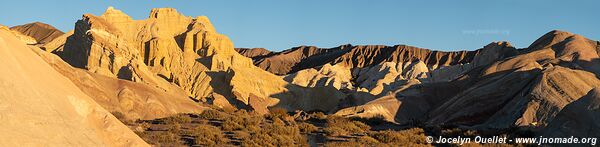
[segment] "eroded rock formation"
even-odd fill
[[[0,87],[4,90],[0,91],[0,124],[6,127],[0,127],[0,145],[5,146],[94,146],[149,146],[127,127],[82,91],[68,79],[55,70],[17,38],[7,28],[0,28],[0,61],[2,68],[0,72]]]
[[[210,102],[219,97],[224,97],[233,105],[241,108],[250,106],[248,99],[252,96],[263,100],[257,100],[265,104],[261,107],[277,105],[287,108],[319,109],[327,112],[336,105],[332,103],[322,103],[326,106],[314,106],[308,102],[317,97],[338,101],[343,95],[330,95],[337,89],[307,89],[289,83],[279,77],[254,66],[252,60],[237,53],[233,47],[233,43],[225,36],[217,33],[207,17],[203,16],[195,17],[184,16],[171,8],[153,8],[147,20],[134,20],[121,11],[110,7],[100,16],[86,14],[76,23],[74,33],[66,38],[64,45],[58,45],[46,46],[46,50],[51,50],[72,66],[86,69],[90,72],[106,76],[147,84],[165,91],[175,91],[181,89],[190,97],[201,101]]]
[[[334,65],[334,64],[343,63],[353,68],[360,68],[373,66],[387,62],[402,63],[411,63],[414,61],[422,61],[431,70],[437,69],[443,67],[454,65],[470,63],[474,58],[480,54],[486,54],[478,58],[475,64],[485,63],[496,60],[502,57],[511,56],[515,54],[516,49],[506,42],[499,42],[488,45],[481,49],[473,51],[463,51],[449,52],[437,51],[409,46],[403,45],[390,46],[376,45],[362,45],[354,46],[349,44],[333,48],[319,48],[312,46],[301,46],[259,57],[255,57],[255,64],[264,69],[275,74],[282,75],[290,74],[300,70],[321,66],[328,63]]]
[[[443,80],[436,80],[419,84],[406,84],[407,88],[400,88],[392,93],[362,105],[350,107],[340,110],[335,114],[349,116],[366,116],[383,115],[387,119],[403,124],[424,122],[429,125],[455,125],[491,129],[502,129],[517,126],[544,126],[554,120],[559,112],[567,105],[584,96],[589,90],[600,85],[595,67],[598,67],[598,42],[587,39],[578,35],[560,31],[551,31],[536,41],[528,48],[512,51],[508,55],[489,53],[486,49],[496,49],[504,43],[491,44],[480,50],[479,55],[474,57],[472,61],[468,63],[450,66],[429,72],[430,78],[439,75],[453,77]],[[452,74],[444,73],[444,69],[449,70]]]
[[[78,88],[92,98],[104,108],[112,112],[119,112],[125,116],[128,120],[145,119],[153,119],[165,117],[181,113],[200,113],[207,108],[189,98],[183,90],[175,89],[168,91],[140,83],[108,77],[89,72],[89,71],[72,67],[63,61],[57,56],[50,53],[44,52],[40,49],[35,47],[30,47],[36,53],[56,70],[73,82]]]

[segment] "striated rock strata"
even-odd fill
[[[469,64],[460,64],[442,68],[450,71],[455,70],[461,71],[448,74],[435,69],[430,75],[450,75],[455,78],[434,82],[429,82],[412,85],[408,84],[392,93],[362,105],[347,108],[340,110],[335,114],[349,116],[366,116],[383,115],[388,119],[403,124],[424,122],[429,125],[455,125],[491,129],[501,129],[516,126],[544,126],[553,121],[565,106],[584,96],[589,90],[600,85],[595,67],[599,66],[597,55],[598,43],[577,35],[560,31],[551,31],[533,43],[530,47],[518,50],[517,54],[513,56],[486,53],[486,48],[490,50],[490,44],[480,51],[481,55],[476,56]],[[494,58],[500,58],[500,61],[490,60],[490,54]]]
[[[15,26],[10,28],[10,29],[21,33],[27,36],[29,36],[35,39],[37,43],[42,44],[43,44],[47,43],[60,36],[64,34],[63,32],[57,29],[50,25],[44,23],[38,22],[33,22],[35,23],[30,23],[22,25]]]
[[[254,66],[252,60],[237,53],[228,37],[217,33],[207,17],[203,16],[195,17],[190,17],[179,14],[174,8],[153,8],[147,20],[134,20],[121,11],[110,7],[100,16],[85,14],[81,20],[77,21],[73,34],[66,39],[61,50],[59,45],[54,45],[55,49],[45,48],[51,50],[72,66],[85,69],[93,73],[148,84],[166,91],[175,91],[179,88],[184,90],[188,96],[201,101],[211,102],[217,98],[224,97],[232,104],[241,108],[250,106],[248,98],[252,96],[265,100],[256,100],[265,104],[260,107],[265,107],[277,105],[291,109],[301,108],[308,110],[319,109],[327,112],[336,105],[332,101],[337,101],[344,95],[336,94],[337,90],[328,88],[322,89],[309,89],[290,84],[279,77]],[[308,104],[316,97],[332,103],[321,103],[325,106],[315,104]]]

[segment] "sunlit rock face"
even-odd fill
[[[33,52],[28,46],[5,27],[0,27],[0,63],[2,63],[2,70],[0,70],[0,92],[0,126],[0,146],[120,146],[150,146],[93,99],[80,90],[66,77],[55,70],[47,63]]]
[[[47,49],[52,50],[73,67],[83,68],[98,74],[148,84],[166,91],[175,91],[182,88],[188,96],[201,101],[211,102],[216,97],[225,97],[230,103],[239,107],[248,107],[249,103],[248,98],[252,96],[261,99],[262,107],[277,105],[291,109],[302,108],[312,109],[313,106],[305,105],[297,105],[291,106],[287,104],[305,100],[307,96],[316,97],[311,94],[313,89],[306,89],[289,83],[279,77],[254,66],[252,60],[237,53],[228,37],[218,33],[206,16],[193,17],[185,16],[170,8],[160,8],[152,9],[148,18],[144,20],[134,20],[121,11],[110,7],[100,16],[86,14],[76,23],[74,33],[67,38],[62,49]],[[334,101],[344,96],[342,95],[334,95],[330,99]],[[328,107],[315,106],[314,108],[324,109]],[[315,94],[322,93],[318,90],[314,90]],[[316,96],[325,99],[326,96]],[[332,93],[337,90],[331,89]]]

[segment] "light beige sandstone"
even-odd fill
[[[199,113],[208,108],[200,105],[188,97],[182,89],[175,89],[168,91],[147,85],[142,83],[138,83],[104,76],[89,72],[89,71],[72,67],[63,61],[56,55],[43,51],[36,47],[29,47],[56,70],[72,81],[81,90],[92,98],[104,108],[112,112],[120,112],[128,119],[132,120],[141,119],[152,119],[165,117],[180,113]]]
[[[0,92],[0,127],[0,146],[150,146],[102,107],[80,90],[68,79],[55,70],[26,46],[24,42],[17,39],[8,29],[0,28],[0,62],[3,70],[0,70]]]
[[[234,106],[245,107],[249,105],[248,98],[252,95],[263,100],[259,101],[267,104],[261,107],[286,104],[290,102],[299,102],[312,101],[312,98],[318,97],[335,101],[339,100],[343,95],[332,95],[319,90],[304,89],[296,85],[290,84],[279,77],[254,66],[251,59],[243,56],[236,52],[231,41],[225,36],[217,33],[207,17],[201,16],[193,18],[181,15],[173,8],[160,8],[152,9],[147,20],[133,20],[121,11],[110,7],[100,16],[85,14],[82,19],[77,22],[73,35],[67,38],[63,51],[56,52],[60,57],[73,66],[86,69],[94,73],[119,78],[151,85],[167,91],[173,91],[175,87],[183,89],[187,95],[198,100],[209,102],[219,95],[224,97]],[[305,107],[309,109],[316,108],[329,110],[336,105],[324,102],[324,106],[298,105],[285,108]],[[332,97],[320,96],[314,94],[328,95]],[[337,90],[328,89],[332,94]]]
[[[58,36],[51,41],[44,44],[39,48],[41,48],[48,52],[53,52],[58,51],[56,52],[61,52],[63,51],[66,40],[72,35],[73,35],[74,31],[73,30],[66,32],[66,33],[59,36]]]
[[[377,95],[394,90],[400,85],[404,84],[406,79],[412,79],[427,78],[428,67],[421,61],[417,60],[413,62],[405,64],[392,62],[385,62],[381,64],[363,68],[355,68],[352,70],[349,66],[342,63],[332,65],[328,63],[323,66],[318,70],[311,68],[302,70],[292,74],[285,76],[285,80],[291,83],[306,87],[322,87],[331,86],[337,89],[343,89],[357,91],[365,90],[365,92],[368,92],[373,95]],[[352,85],[354,82],[358,85],[356,88]]]
[[[301,65],[317,58],[325,60],[325,54],[336,54],[345,50],[348,52],[337,60],[339,63],[333,66],[344,65],[352,71],[352,77],[346,76],[341,76],[345,74],[328,75],[324,75],[320,72],[312,68],[304,69],[292,74],[286,75],[286,81],[307,87],[324,86],[327,84],[316,84],[314,83],[335,81],[339,83],[349,83],[356,87],[357,91],[363,89],[376,96],[380,96],[392,91],[406,83],[406,79],[418,79],[423,82],[445,82],[455,79],[476,67],[485,66],[494,62],[517,54],[516,49],[507,42],[493,42],[473,52],[432,52],[428,50],[403,46],[399,46],[396,48],[388,48],[384,46],[358,46],[350,49],[343,46],[331,49],[321,49],[313,47],[305,48],[301,47],[297,49],[283,51],[279,53],[269,55],[269,57],[261,57],[273,61],[277,58],[287,59],[286,56],[299,56],[299,51],[308,51],[309,57],[304,57],[298,60],[307,60],[299,63]],[[389,52],[393,52],[389,58],[393,62],[386,62],[382,59],[367,57],[357,53],[372,54],[378,53],[382,58],[389,54],[383,54],[379,53],[384,51]],[[325,63],[320,70],[327,69],[331,63]],[[364,67],[355,67],[347,65],[346,63],[353,63]],[[425,64],[421,59],[433,63],[432,65]],[[359,59],[344,59],[348,57],[355,57]],[[450,57],[458,57],[458,59],[446,59]],[[343,73],[346,69],[334,73]],[[455,64],[461,62],[468,62],[465,64]],[[266,62],[257,61],[261,64]],[[367,60],[371,64],[366,64]],[[434,55],[436,59],[432,59]]]
[[[372,66],[372,67],[355,70],[354,74],[358,83],[360,88],[366,88],[371,94],[376,95],[384,94],[387,92],[396,90],[398,84],[404,84],[405,79],[412,79],[427,78],[427,72],[429,71],[427,67],[423,62],[419,60],[414,61],[405,63],[385,62],[379,65]]]
[[[393,62],[385,62],[385,63],[368,68],[364,68],[355,70],[354,75],[356,75],[356,80],[360,88],[365,88],[370,94],[377,95],[383,92],[385,84],[386,86],[395,81],[402,80],[405,78],[401,75],[403,68],[402,63],[397,64]]]
[[[13,35],[13,36],[17,38],[21,41],[27,44],[37,44],[37,40],[36,42],[35,38],[25,35],[18,31],[11,30],[7,27],[2,25],[0,25],[0,29],[9,30]]]
[[[286,75],[284,79],[289,82],[298,85],[306,87],[322,87],[331,86],[337,89],[352,89],[354,88],[351,81],[352,79],[352,75],[349,67],[345,65],[341,64],[332,65],[330,64],[326,64],[318,70],[312,68],[299,71],[293,74]]]

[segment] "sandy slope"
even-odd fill
[[[11,34],[8,29],[2,28],[0,32],[0,75],[0,118],[0,146],[148,146],[145,142],[89,97],[82,92],[64,76],[57,72],[29,49],[26,45]]]

